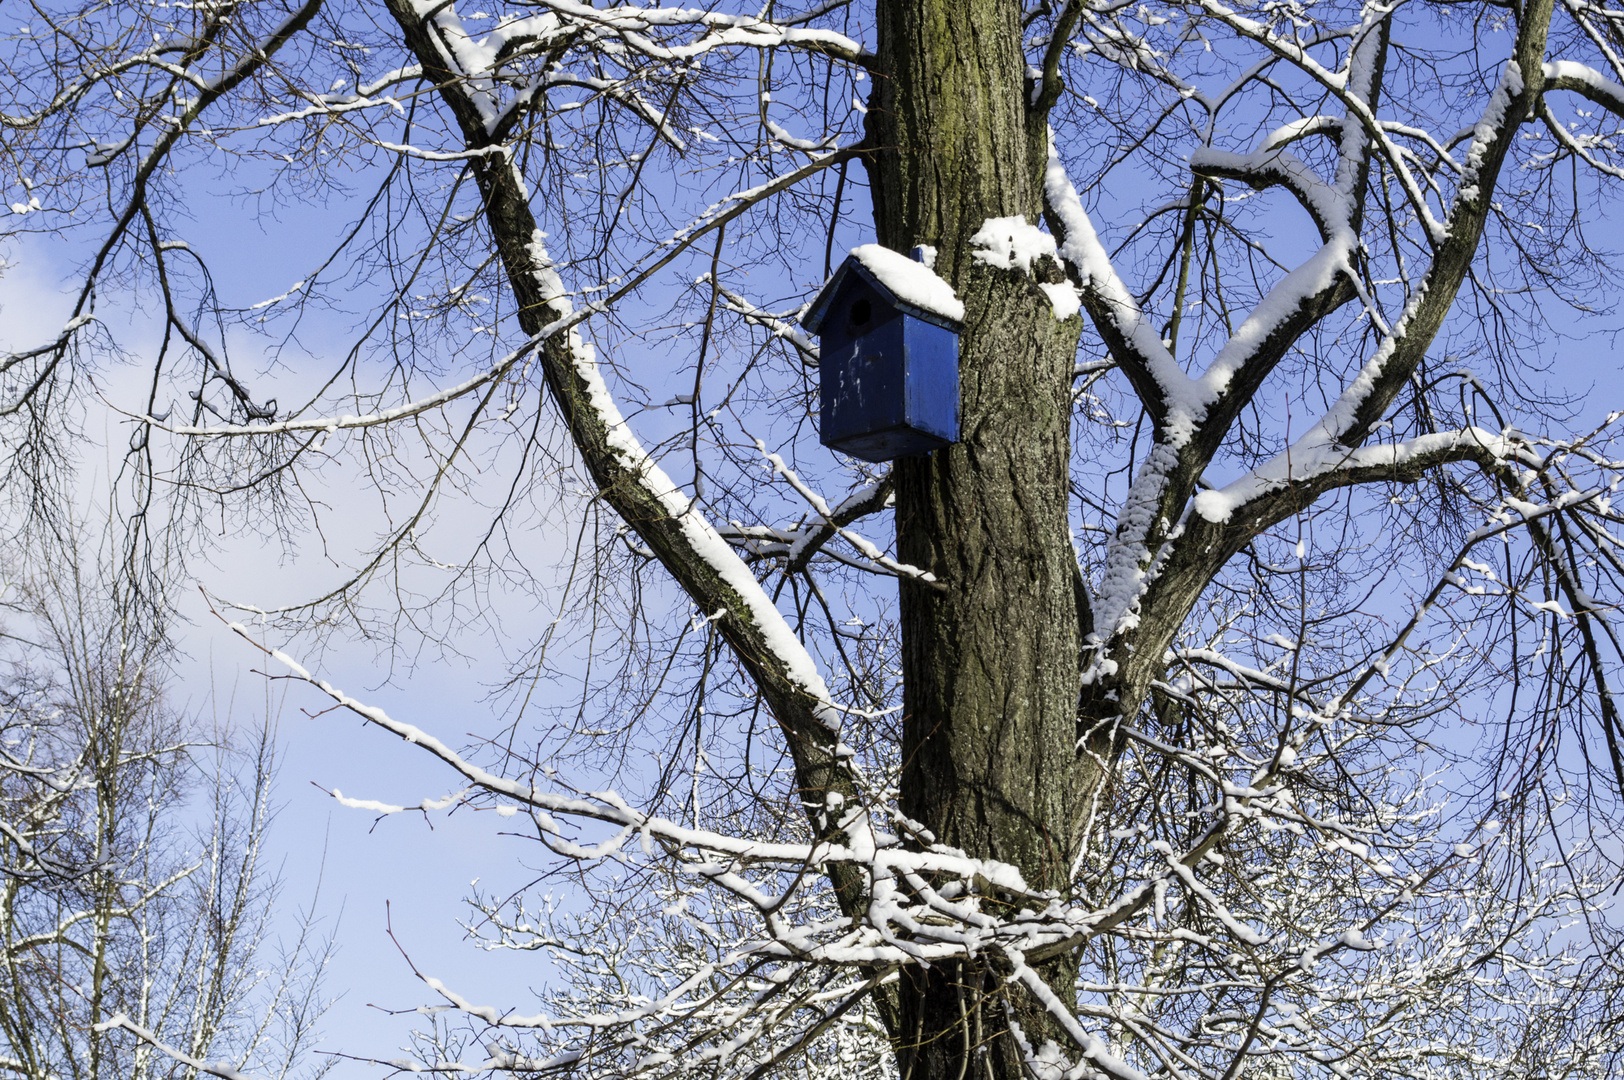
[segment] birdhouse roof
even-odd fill
[[[800,322],[811,333],[819,333],[825,319],[840,296],[857,281],[863,282],[881,294],[885,301],[901,312],[953,331],[958,331],[964,317],[964,307],[948,283],[923,264],[877,244],[856,247],[827,282]]]

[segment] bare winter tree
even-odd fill
[[[510,730],[467,754],[279,659],[337,702],[444,759],[468,785],[457,797],[524,822],[570,890],[482,902],[488,945],[554,953],[564,976],[534,1016],[431,981],[441,1012],[414,1069],[640,1075],[886,1074],[907,1077],[1602,1076],[1618,1070],[1617,842],[1624,771],[1618,710],[1619,462],[1607,395],[1616,378],[1608,198],[1623,175],[1624,13],[1583,0],[1349,5],[898,0],[694,8],[536,0],[482,10],[444,0],[221,3],[38,4],[7,44],[6,163],[20,252],[35,228],[80,258],[76,299],[62,332],[6,361],[10,446],[56,461],[33,436],[123,334],[111,297],[157,318],[124,479],[133,568],[204,510],[218,528],[317,529],[345,572],[303,605],[262,612],[248,638],[349,626],[418,650],[506,647]],[[854,240],[859,259],[958,326],[960,441],[877,468],[815,444],[817,349],[796,320]],[[378,542],[347,561],[327,529],[365,503]],[[522,642],[504,628],[512,596],[542,603],[552,621]],[[43,482],[20,464],[9,477],[31,497]]]
[[[274,758],[268,730],[244,762],[225,756],[225,731],[200,731],[165,700],[169,644],[106,579],[86,576],[58,550],[13,567],[7,593],[7,665],[0,687],[0,1070],[29,1079],[190,1076],[192,1069],[153,1049],[155,1042],[183,1057],[228,1061],[285,1077],[304,1067],[321,1008],[317,994],[323,942],[309,933],[278,958],[269,920],[275,884],[262,862]]]

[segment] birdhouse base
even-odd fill
[[[841,453],[873,463],[878,463],[906,456],[926,453],[952,444],[953,440],[905,426],[899,426],[885,430],[848,436],[824,443]]]

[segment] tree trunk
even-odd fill
[[[1081,320],[1060,321],[1032,276],[975,261],[969,239],[987,218],[1017,216],[1039,222],[1048,130],[1042,116],[1030,116],[1017,4],[1007,0],[881,0],[878,27],[880,67],[869,115],[874,152],[867,158],[880,241],[899,252],[921,243],[938,248],[935,270],[955,287],[967,310],[960,346],[961,442],[930,455],[900,460],[894,469],[900,559],[934,572],[941,589],[903,581],[901,599],[905,693],[901,809],[946,845],[1016,865],[1034,889],[1066,889],[1090,770],[1077,756],[1079,585],[1067,514],[1071,375]],[[1012,1016],[1034,1047],[1054,1036],[1054,1025],[1036,1002],[1010,988],[1002,973],[969,961],[907,972],[896,1044],[906,1080],[1021,1076],[1022,1054],[1008,1027]],[[1075,960],[1064,957],[1040,971],[1063,1003],[1074,1003]],[[1038,276],[1053,283],[1064,279],[1051,263]]]

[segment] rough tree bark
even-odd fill
[[[967,310],[960,344],[961,442],[929,455],[899,460],[894,467],[899,556],[935,574],[939,589],[906,580],[901,587],[904,685],[902,810],[944,844],[1017,866],[1034,889],[1066,889],[1077,842],[1077,813],[1097,773],[1077,751],[1079,626],[1076,558],[1067,522],[1071,374],[1082,320],[1059,320],[1037,280],[1065,280],[1052,259],[1033,276],[976,260],[970,238],[988,218],[1040,219],[1047,148],[1046,109],[1031,102],[1016,2],[1009,0],[885,0],[879,6],[877,87],[870,108],[869,173],[879,240],[896,251],[924,243],[938,249],[934,269],[956,289]],[[1051,1035],[1050,1020],[1037,1003],[1006,991],[999,974],[965,963],[908,970],[901,999],[901,1030],[893,1032],[902,1074],[912,1080],[1023,1076],[1021,1047],[1008,1035],[1011,1018],[1034,1046]],[[1074,1001],[1075,959],[1051,959],[1042,975],[1064,1002]]]

